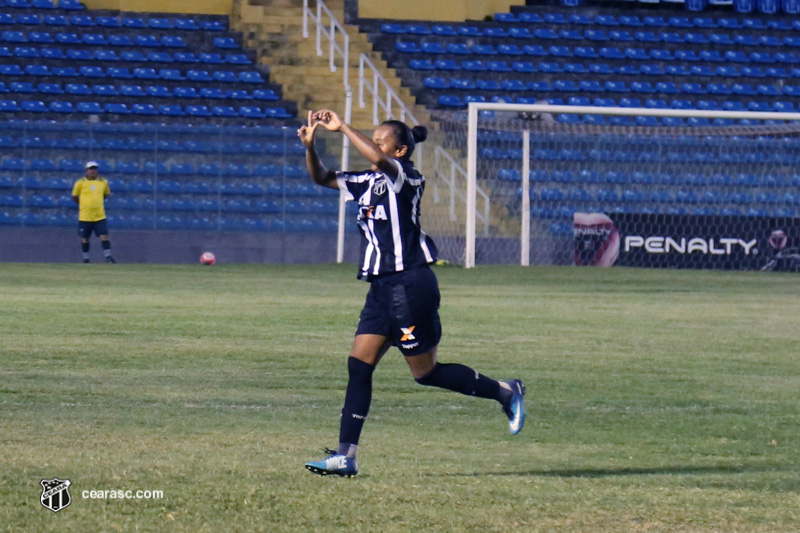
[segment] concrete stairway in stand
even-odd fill
[[[271,79],[283,86],[284,98],[298,102],[298,119],[303,120],[308,109],[329,108],[343,114],[345,106],[344,76],[340,56],[336,60],[337,71],[331,73],[329,63],[329,43],[323,36],[321,44],[323,55],[318,56],[316,52],[316,28],[313,21],[309,20],[309,38],[303,38],[303,9],[301,0],[234,0],[231,22],[232,29],[243,33],[244,45],[257,51],[257,62],[268,67]],[[360,54],[365,53],[380,71],[392,88],[421,123],[429,125],[431,120],[425,108],[415,105],[415,99],[408,89],[402,86],[394,70],[387,67],[386,63],[373,49],[365,34],[360,33],[357,26],[343,25],[350,36],[350,45],[348,77],[353,97],[352,124],[360,129],[369,130],[374,129],[372,101],[368,99],[363,109],[358,107],[358,63]],[[328,0],[326,5],[340,22],[344,20],[344,0]],[[323,24],[329,27],[328,17],[323,14]],[[379,111],[379,120],[385,120],[385,114]],[[343,42],[340,35],[337,42]],[[312,9],[316,9],[312,0]]]

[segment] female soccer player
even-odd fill
[[[306,149],[306,162],[312,180],[319,185],[341,190],[348,200],[357,200],[359,207],[357,221],[362,233],[362,260],[358,277],[371,283],[356,331],[353,347],[348,360],[349,377],[342,414],[338,450],[328,450],[329,457],[304,465],[314,474],[352,477],[358,473],[356,453],[361,432],[371,404],[373,371],[390,346],[396,346],[404,355],[414,379],[421,385],[434,386],[499,402],[508,418],[511,434],[518,434],[525,420],[524,399],[525,387],[520,379],[499,383],[462,364],[444,364],[437,362],[437,347],[442,333],[438,312],[440,297],[437,279],[429,265],[436,261],[437,250],[432,240],[420,229],[419,212],[425,181],[410,160],[416,144],[427,139],[427,129],[422,126],[408,127],[405,123],[394,120],[386,121],[376,129],[371,140],[347,124],[332,110],[309,112],[308,123],[297,131]],[[335,172],[327,169],[316,154],[314,146],[315,132],[320,125],[329,131],[340,132],[347,136],[353,145],[372,165],[371,169],[358,172]]]

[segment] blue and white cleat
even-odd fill
[[[513,394],[511,399],[508,404],[503,409],[509,420],[509,429],[511,434],[515,435],[519,433],[523,427],[525,420],[524,395],[526,390],[525,386],[521,380],[517,379],[505,382],[510,386]]]
[[[350,478],[355,476],[358,472],[357,462],[355,458],[350,458],[341,454],[334,453],[324,460],[316,462],[309,462],[305,464],[306,469],[313,473],[321,476],[334,475]]]

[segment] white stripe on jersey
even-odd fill
[[[426,240],[426,234],[420,227],[419,210],[419,204],[424,190],[423,187],[419,187],[412,201],[412,219],[416,225],[420,228],[420,246],[425,256],[427,262],[429,263],[433,262],[433,257]],[[422,182],[422,180],[413,180],[418,181]],[[412,179],[408,181],[411,183]]]
[[[367,223],[370,233],[370,246],[374,251],[375,258],[374,261],[373,275],[377,275],[380,274],[380,269],[381,253],[380,248],[378,245],[378,239],[377,235],[374,230],[374,219],[369,219]],[[365,260],[371,255],[368,251],[365,255]],[[367,267],[368,270],[368,264]]]
[[[364,219],[358,222],[368,243],[364,255],[364,261],[362,267],[362,272],[368,275],[373,254],[379,253],[377,236],[375,234],[373,221],[370,219]],[[369,186],[362,196],[365,200],[367,206],[371,200],[371,187]],[[379,260],[376,264],[376,268],[379,266]]]
[[[337,175],[337,185],[339,189],[344,195],[345,201],[352,201],[356,199],[346,186],[346,178],[340,175]]]
[[[393,161],[396,166],[398,171],[398,175],[393,184],[393,189],[396,194],[400,192],[407,177],[400,161],[395,159]]]
[[[395,267],[396,271],[404,270],[403,253],[403,243],[401,235],[400,223],[400,219],[398,211],[398,205],[397,194],[394,189],[387,190],[387,197],[389,202],[390,212],[390,218],[392,229],[392,236],[394,248],[395,262]]]

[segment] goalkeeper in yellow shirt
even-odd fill
[[[111,246],[108,235],[108,229],[104,204],[105,200],[110,194],[110,189],[106,179],[98,176],[98,164],[94,161],[88,161],[85,166],[85,176],[75,182],[72,193],[72,199],[79,205],[79,235],[81,239],[83,259],[83,263],[89,263],[90,237],[93,232],[100,238],[106,263],[116,263],[111,254]]]

